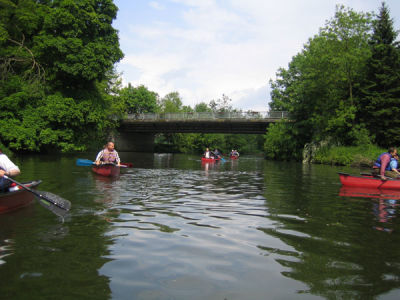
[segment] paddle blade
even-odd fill
[[[133,166],[133,164],[129,162],[127,163],[123,163],[121,162],[120,164],[129,168],[132,168]]]
[[[55,205],[60,208],[68,211],[71,207],[71,202],[59,196],[45,191],[40,191],[36,190],[35,193],[40,199],[40,201],[42,201],[50,203],[51,205]]]
[[[76,165],[79,166],[91,166],[95,163],[93,161],[86,159],[77,159],[76,161]]]
[[[55,205],[43,199],[38,197],[38,201],[40,205],[49,210],[53,213],[60,217],[64,217],[68,212],[68,210],[66,210]]]

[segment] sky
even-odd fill
[[[117,65],[117,71],[121,74],[124,86],[130,83],[134,86],[144,85],[162,97],[171,92],[179,92],[184,105],[194,106],[199,103],[220,99],[223,94],[232,99],[231,105],[235,108],[258,111],[267,111],[271,91],[269,81],[276,79],[275,75],[279,68],[286,68],[293,57],[301,51],[309,39],[313,37],[326,22],[334,17],[336,5],[341,4],[358,12],[379,12],[382,0],[350,0],[344,1],[320,0],[140,0],[113,0],[119,10],[113,25],[119,32],[120,46],[125,56]],[[396,30],[400,30],[400,0],[385,0]]]

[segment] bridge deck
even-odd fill
[[[283,119],[287,119],[287,112],[279,112],[273,111],[271,112],[249,112],[245,113],[241,112],[213,113],[177,113],[155,114],[138,114],[130,115],[121,123],[120,131],[136,133],[226,133],[259,134],[264,134],[270,123],[278,122]]]

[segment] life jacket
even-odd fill
[[[102,158],[101,156],[100,160],[107,163],[116,163],[117,158],[117,154],[115,150],[111,152],[106,149],[104,149],[103,151]]]
[[[382,156],[388,154],[392,159],[392,155],[390,153],[386,152],[384,153],[382,153],[378,158],[374,164],[374,166],[378,167],[379,169],[381,166],[381,158]],[[391,170],[390,163],[390,159],[389,162],[386,167],[385,170],[389,171]]]

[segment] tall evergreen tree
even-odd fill
[[[389,10],[384,2],[383,2],[378,15],[373,25],[373,34],[370,40],[372,54],[367,63],[367,74],[361,90],[361,95],[359,111],[359,119],[365,123],[371,134],[375,136],[376,142],[379,146],[400,145],[400,79],[400,51],[396,40],[397,34],[393,27],[393,21],[390,17]]]

